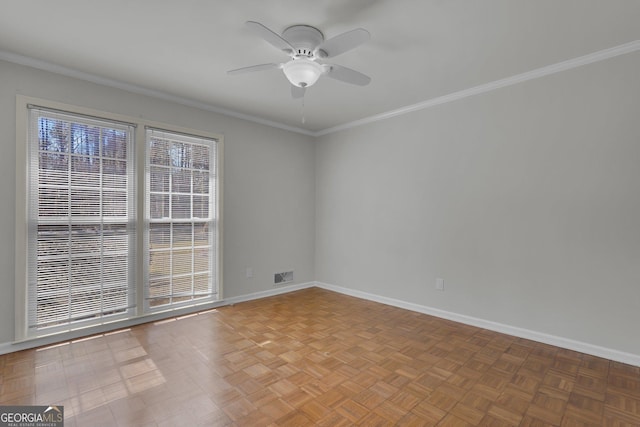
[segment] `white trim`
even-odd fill
[[[15,236],[14,249],[15,253],[14,264],[14,281],[13,285],[14,291],[14,339],[23,337],[27,335],[27,297],[26,293],[28,258],[27,254],[28,230],[27,216],[28,208],[28,199],[29,173],[27,160],[29,157],[27,140],[28,136],[28,118],[27,102],[20,96],[16,96],[16,139],[15,143],[16,151],[15,165],[16,170],[15,189],[15,215],[14,224]],[[2,353],[0,345],[0,355]]]
[[[276,288],[264,291],[257,292],[234,297],[227,298],[222,301],[227,305],[231,305],[243,302],[264,298],[274,296],[312,287],[316,286],[316,282],[308,282],[304,283],[285,286],[279,286]]]
[[[232,297],[212,303],[175,310],[167,317],[167,312],[148,315],[125,321],[119,322],[117,329],[113,328],[114,324],[102,325],[62,334],[54,335],[32,340],[12,343],[0,343],[0,355],[59,342],[63,342],[81,337],[113,330],[121,329],[140,324],[210,309],[283,294],[303,289],[315,287],[355,297],[441,318],[509,335],[580,352],[635,366],[640,366],[640,355],[624,352],[574,340],[482,319],[378,295],[321,282],[307,282],[289,286]]]
[[[246,114],[179,96],[174,95],[164,92],[146,88],[141,86],[103,77],[97,75],[76,70],[62,66],[37,59],[0,50],[0,60],[18,64],[98,84],[127,91],[133,93],[148,96],[215,113],[240,119],[309,136],[314,136],[314,132],[304,129]]]
[[[535,79],[608,59],[640,50],[640,39],[628,43],[550,65],[512,76],[469,88],[390,111],[315,132],[314,136],[320,136],[383,120],[458,100]]]
[[[23,348],[14,348],[15,346],[11,343],[0,343],[0,355],[6,354],[17,351],[23,350]]]
[[[636,366],[640,366],[640,355],[633,354],[592,344],[530,330],[487,320],[452,312],[373,294],[366,292],[320,282],[314,284],[320,288],[359,298],[409,310],[481,328],[563,348]]]
[[[260,124],[309,136],[316,137],[368,124],[465,98],[568,70],[640,50],[640,39],[571,59],[539,68],[523,73],[490,82],[393,110],[317,131],[313,131],[288,125],[205,103],[123,82],[72,69],[40,60],[0,50],[0,59],[10,62],[67,76],[164,100]]]

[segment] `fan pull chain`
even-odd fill
[[[306,120],[304,112],[305,103],[304,100],[304,93],[302,97],[301,115],[302,116],[301,119],[302,124],[305,124]]]

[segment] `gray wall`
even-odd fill
[[[225,134],[224,239],[225,294],[228,298],[272,289],[272,272],[287,268],[295,268],[297,284],[313,280],[640,355],[640,340],[635,339],[640,321],[640,93],[640,54],[634,53],[499,90],[314,139],[273,128],[26,67],[0,61],[0,143],[3,147],[0,216],[0,344],[13,340],[15,156],[15,94],[20,94]],[[445,293],[434,290],[435,277],[445,278]],[[244,267],[254,267],[254,279],[244,278]]]
[[[3,149],[0,164],[2,175],[0,182],[0,255],[0,344],[12,341],[14,337],[14,258],[15,183],[15,97],[19,94],[110,112],[127,115],[224,135],[224,287],[225,297],[234,297],[273,289],[273,273],[286,268],[295,269],[295,283],[314,281],[314,235],[315,231],[314,158],[313,140],[309,137],[197,109],[6,62],[0,61],[0,143]],[[245,278],[245,267],[254,267],[254,278]]]
[[[640,53],[634,53],[417,112],[321,137],[316,143],[316,279],[321,282],[617,350],[640,355],[640,158]],[[436,277],[445,278],[445,292],[434,290]]]

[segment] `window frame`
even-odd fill
[[[223,171],[224,143],[222,135],[204,131],[83,107],[21,95],[16,95],[16,174],[15,188],[16,192],[15,215],[15,282],[14,286],[15,310],[14,314],[15,324],[14,343],[36,340],[43,342],[53,342],[111,330],[132,325],[215,307],[223,304],[223,278],[222,274],[223,208]],[[131,315],[122,320],[105,319],[85,326],[71,322],[67,328],[35,335],[28,332],[28,269],[31,255],[27,253],[29,246],[29,213],[28,208],[30,183],[29,158],[29,104],[65,113],[134,125],[133,145],[135,214],[134,225],[137,232],[133,249],[134,269],[135,305]],[[213,237],[216,250],[213,260],[218,291],[217,299],[201,302],[151,311],[145,310],[146,303],[144,299],[147,286],[146,259],[149,222],[146,217],[148,198],[145,187],[148,180],[146,165],[147,157],[146,128],[162,129],[170,132],[194,136],[215,141],[215,161],[216,177],[211,184],[215,186],[214,194],[216,199],[213,225],[217,227]]]

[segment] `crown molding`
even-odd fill
[[[14,63],[94,83],[138,94],[156,98],[207,111],[244,120],[284,130],[302,134],[309,136],[315,136],[314,132],[304,129],[287,125],[282,123],[261,118],[205,103],[159,91],[150,89],[137,85],[127,83],[80,71],[37,59],[0,50],[0,60]]]
[[[631,42],[582,56],[557,63],[505,78],[434,98],[418,103],[372,116],[315,132],[313,136],[317,137],[379,121],[459,100],[464,98],[481,94],[509,86],[536,79],[564,71],[634,52],[640,50],[640,39]]]
[[[539,68],[523,73],[497,80],[459,91],[393,110],[317,131],[313,131],[288,125],[205,103],[170,94],[72,69],[55,64],[5,51],[0,51],[0,60],[2,60],[99,84],[196,108],[308,136],[317,137],[380,121],[477,95],[587,65],[630,53],[640,50],[640,39],[627,43]]]

